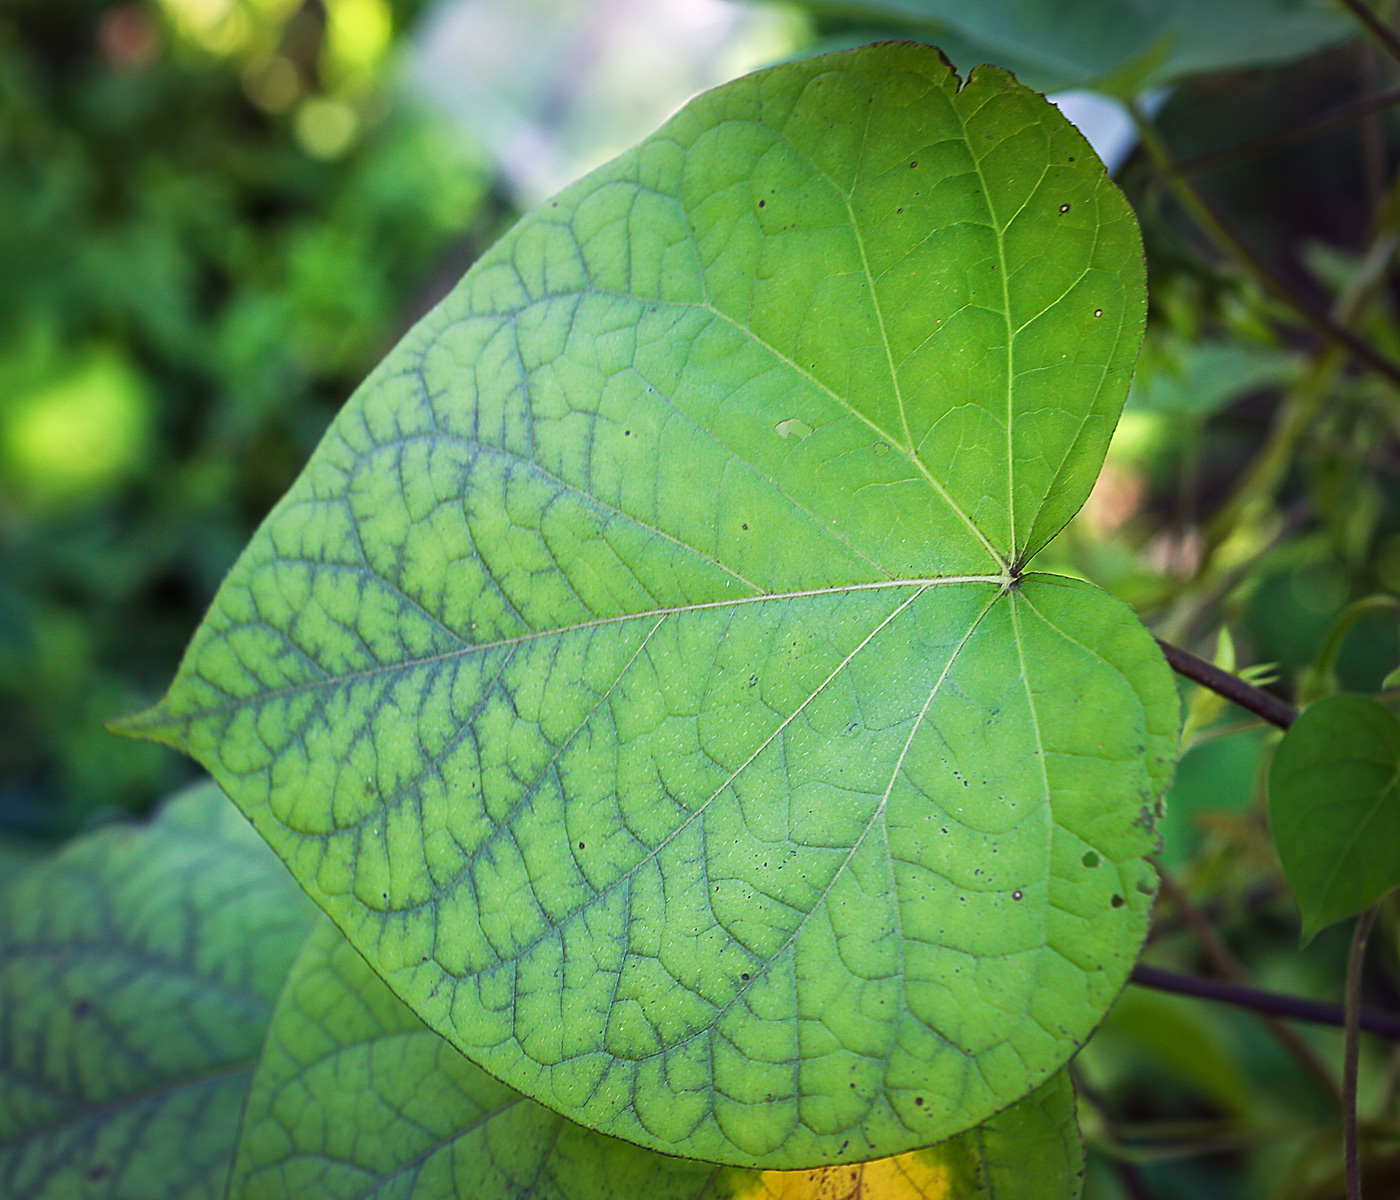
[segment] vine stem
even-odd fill
[[[1279,728],[1288,729],[1298,716],[1297,710],[1287,703],[1184,649],[1158,638],[1157,642],[1171,668],[1179,674],[1213,691]]]
[[[1360,1005],[1361,978],[1366,944],[1379,910],[1379,905],[1372,905],[1360,915],[1355,926],[1348,961],[1345,996],[1345,1030],[1343,1080],[1343,1101],[1345,1175],[1347,1200],[1362,1200],[1357,1108],[1357,1092],[1359,1063]]]
[[[1345,1028],[1345,1006],[1310,1000],[1286,994],[1168,970],[1139,963],[1130,974],[1131,982],[1141,987],[1226,1004],[1291,1020],[1337,1028]],[[1389,1014],[1361,1011],[1359,1015],[1359,1030],[1400,1042],[1400,1017]]]
[[[1341,0],[1342,4],[1396,60],[1400,62],[1400,39],[1392,28],[1387,24],[1361,0]]]
[[[1157,868],[1162,890],[1190,928],[1198,944],[1219,975],[1230,984],[1244,991],[1251,991],[1245,970],[1209,922],[1174,878],[1158,864]],[[1260,1011],[1260,1020],[1278,1044],[1318,1086],[1338,1110],[1343,1109],[1343,1094],[1332,1072],[1310,1045],[1293,1029],[1268,1012]]]
[[[1219,211],[1212,206],[1176,165],[1154,126],[1136,102],[1129,101],[1128,108],[1143,146],[1179,202],[1197,224],[1212,240],[1287,304],[1308,324],[1330,341],[1346,349],[1355,360],[1400,385],[1400,364],[1374,348],[1368,341],[1338,321],[1327,311],[1295,288],[1288,279],[1255,251]]]
[[[1278,133],[1243,144],[1178,161],[1175,168],[1183,174],[1197,174],[1233,165],[1248,158],[1281,149],[1347,124],[1355,120],[1384,111],[1400,102],[1400,86],[1381,91],[1344,103],[1317,116]]]

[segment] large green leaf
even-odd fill
[[[180,794],[149,826],[109,828],[83,837],[0,887],[0,1195],[17,1200],[189,1200],[222,1197],[243,1102],[277,994],[314,912],[281,865],[212,782]]]
[[[1400,885],[1400,722],[1390,710],[1368,697],[1344,694],[1323,698],[1306,709],[1285,735],[1271,763],[1269,782],[1271,827],[1281,863],[1302,916],[1302,935],[1305,943],[1323,928],[1360,912]]]
[[[793,1167],[885,1156],[952,1136],[1008,1105],[1064,1064],[1120,989],[1143,937],[1155,877],[1144,863],[1176,741],[1177,696],[1156,647],[1128,610],[1090,585],[1021,571],[1077,508],[1093,481],[1125,393],[1143,321],[1142,257],[1133,215],[1081,138],[1052,106],[993,69],[959,83],[936,52],[900,43],[772,68],[701,96],[649,139],[524,219],[370,376],[227,579],[164,702],[126,728],[189,750],[210,768],[356,946],[423,1019],[498,1078],[586,1125],[657,1149],[735,1164]]]
[[[1202,73],[1235,70],[1289,61],[1355,33],[1355,26],[1327,0],[1098,0],[798,0],[805,8],[885,29],[885,35],[915,36],[941,45],[959,66],[988,61],[1022,72],[1022,78],[1037,87],[1056,89],[1092,84],[1118,77],[1135,89]]]
[[[1072,1088],[1062,1071],[1027,1098],[974,1131],[935,1147],[854,1167],[829,1167],[807,1172],[758,1172],[660,1155],[587,1130],[496,1082],[422,1024],[327,921],[311,933],[282,993],[252,1086],[230,1186],[229,1200],[380,1200],[729,1200],[814,1200],[866,1194],[886,1200],[1064,1200],[1078,1195],[1082,1158]]]

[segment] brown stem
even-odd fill
[[[1360,915],[1356,923],[1349,953],[1345,997],[1345,1030],[1343,1081],[1344,1155],[1347,1200],[1362,1200],[1357,1110],[1356,1106],[1359,1060],[1360,1008],[1361,979],[1366,943],[1379,911],[1379,905],[1373,905]]]
[[[1287,147],[1364,117],[1384,111],[1400,102],[1400,87],[1396,87],[1341,104],[1279,133],[1219,151],[1214,151],[1177,162],[1176,169],[1183,174],[1197,174],[1232,165],[1247,158]]]
[[[1130,981],[1142,987],[1229,1005],[1292,1020],[1344,1029],[1346,1018],[1344,1006],[1315,1001],[1290,995],[1199,976],[1180,973],[1139,963],[1130,974]],[[1362,1011],[1359,1015],[1359,1029],[1400,1042],[1400,1017],[1385,1013]]]
[[[1400,61],[1400,36],[1361,0],[1341,0],[1342,5],[1347,8],[1375,39],[1382,46],[1398,61]]]
[[[1179,202],[1207,235],[1294,310],[1305,322],[1332,342],[1346,349],[1356,361],[1374,370],[1400,386],[1400,364],[1374,348],[1367,340],[1341,324],[1324,308],[1296,288],[1283,274],[1254,250],[1219,211],[1213,207],[1176,166],[1153,125],[1135,103],[1129,103],[1129,111],[1133,117],[1142,143]]]
[[[1298,718],[1297,710],[1285,702],[1183,649],[1157,638],[1157,642],[1171,668],[1176,672],[1213,691],[1279,728],[1287,729]]]
[[[1158,865],[1162,890],[1192,930],[1199,946],[1219,975],[1231,983],[1248,987],[1248,979],[1243,967],[1173,877]],[[1259,1018],[1278,1043],[1319,1086],[1336,1107],[1342,1108],[1343,1101],[1342,1092],[1331,1072],[1307,1042],[1294,1030],[1273,1016],[1261,1013]]]

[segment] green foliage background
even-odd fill
[[[476,236],[497,220],[488,166],[428,113],[401,100],[386,76],[388,58],[355,87],[338,83],[317,9],[294,6],[283,21],[264,16],[246,50],[220,54],[181,36],[158,7],[82,0],[22,0],[0,12],[0,509],[0,792],[0,819],[10,828],[50,836],[72,831],[96,808],[143,809],[188,772],[178,760],[107,736],[100,723],[160,688],[214,587],[262,514],[284,490],[342,400],[387,347],[471,259]],[[301,110],[320,99],[356,114],[357,134],[333,155],[317,154],[298,133]],[[273,61],[295,74],[293,106],[282,112],[258,103],[257,73]],[[391,17],[400,33],[422,5],[395,1]]]
[[[11,876],[85,825],[149,808],[192,770],[164,750],[111,738],[101,723],[156,698],[237,550],[292,479],[352,387],[509,220],[492,165],[394,90],[391,52],[423,5],[390,3],[390,40],[368,60],[336,48],[321,5],[247,6],[251,31],[225,43],[179,28],[160,7],[81,0],[16,0],[0,11],[0,713],[0,878]],[[1227,630],[1238,665],[1269,665],[1275,691],[1298,701],[1318,695],[1320,651],[1349,602],[1400,588],[1400,406],[1394,385],[1345,364],[1325,372],[1322,346],[1290,309],[1206,240],[1140,152],[1118,176],[1143,223],[1151,290],[1147,338],[1132,397],[1098,490],[1037,565],[1084,575],[1131,603],[1157,632],[1210,656]],[[1157,1197],[1334,1197],[1339,1132],[1315,1086],[1248,1017],[1130,988],[1081,1059],[1091,1197],[1126,1195],[1115,1161],[1135,1162]],[[1187,746],[1169,802],[1163,861],[1206,908],[1255,982],[1329,1001],[1337,998],[1346,931],[1324,929],[1301,956],[1297,920],[1268,837],[1263,785],[1275,739],[1243,714],[1188,690]],[[1325,300],[1365,275],[1367,247],[1397,223],[1390,188],[1400,139],[1390,113],[1351,118],[1280,148],[1257,148],[1193,178],[1298,290]],[[1277,65],[1187,79],[1169,96],[1155,123],[1179,160],[1255,143],[1400,80],[1398,68],[1354,36],[1331,8]],[[1338,685],[1374,693],[1400,659],[1394,616],[1375,608],[1352,628],[1335,663]],[[908,25],[919,5],[820,5],[811,36],[833,44]],[[1279,470],[1242,495],[1239,482],[1309,388],[1320,398],[1305,434],[1286,446]],[[1096,82],[1119,92],[1177,75],[1151,39],[1125,76],[1045,72],[1039,83]],[[1400,356],[1393,285],[1383,273],[1353,324],[1381,351]],[[1380,932],[1367,1001],[1394,1010],[1400,990],[1393,919]],[[1161,915],[1151,960],[1190,971],[1207,965],[1170,910]],[[1370,1045],[1363,1101],[1393,1122],[1395,1074]],[[928,35],[973,60],[1025,52],[976,42],[976,28],[944,24]],[[1378,1133],[1369,1170],[1379,1196],[1400,1177],[1400,1151]],[[1306,1030],[1307,1042],[1329,1063],[1339,1058],[1337,1035]]]

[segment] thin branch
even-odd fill
[[[1340,1028],[1345,1028],[1345,1013],[1342,1006],[1315,1001],[1204,977],[1188,975],[1138,963],[1131,972],[1131,981],[1139,986],[1226,1004],[1302,1022]],[[1358,1018],[1360,1030],[1400,1042],[1400,1017],[1389,1014],[1361,1011]]]
[[[1400,386],[1400,364],[1374,348],[1368,341],[1340,323],[1325,309],[1299,290],[1279,271],[1251,247],[1222,214],[1212,206],[1175,164],[1155,128],[1136,103],[1130,102],[1128,106],[1143,145],[1178,200],[1202,230],[1288,305],[1308,324],[1331,341],[1345,348],[1355,360]]]
[[[1387,51],[1395,60],[1400,61],[1400,39],[1392,28],[1387,24],[1361,0],[1341,0],[1341,2]]]
[[[1162,890],[1191,929],[1200,947],[1223,980],[1236,987],[1249,988],[1249,980],[1245,969],[1182,887],[1159,863],[1157,868]],[[1273,1015],[1259,1013],[1260,1020],[1277,1043],[1317,1085],[1323,1093],[1340,1112],[1343,1106],[1343,1094],[1332,1071],[1310,1044],[1301,1037],[1298,1032]]]
[[[1381,112],[1400,103],[1400,87],[1396,87],[1341,104],[1293,127],[1237,146],[1181,160],[1175,166],[1181,174],[1197,174],[1232,165],[1247,158],[1285,148],[1361,118]]]
[[[1297,710],[1282,700],[1247,683],[1238,677],[1183,649],[1158,638],[1157,641],[1170,667],[1179,674],[1213,691],[1279,728],[1286,729],[1298,718]]]
[[[1362,972],[1366,943],[1379,911],[1379,905],[1372,905],[1361,914],[1356,923],[1349,953],[1345,995],[1345,1032],[1343,1082],[1344,1153],[1347,1200],[1362,1200],[1357,1111],[1356,1107],[1359,1066],[1359,1034],[1361,1026],[1360,997]]]

